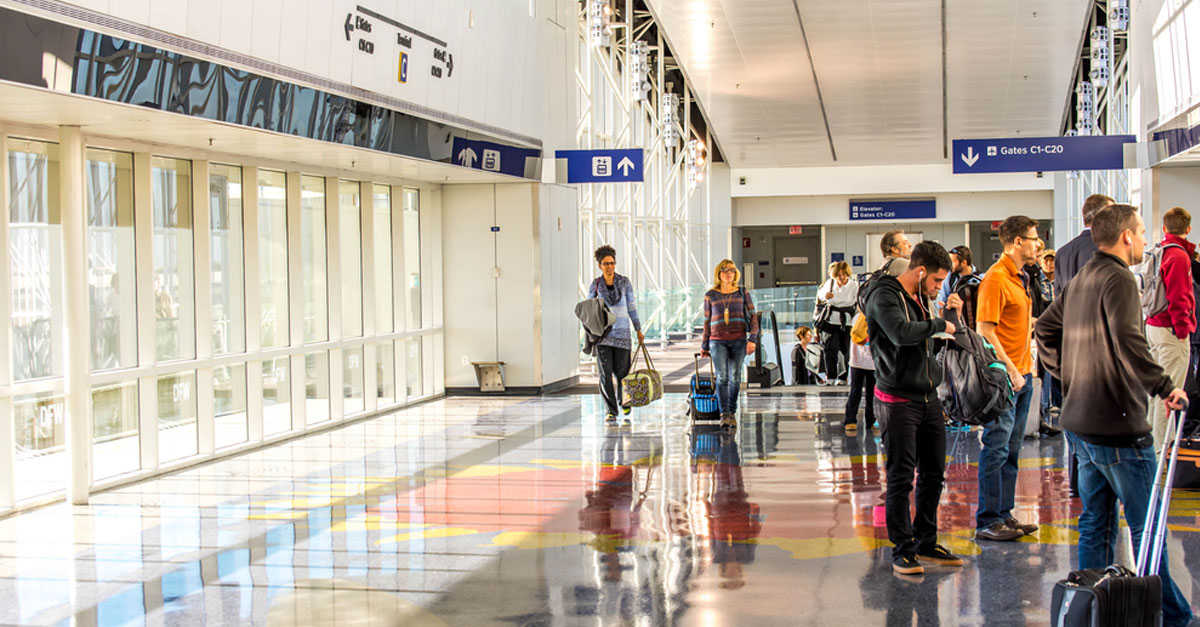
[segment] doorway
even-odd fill
[[[820,239],[818,234],[799,236],[778,236],[773,238],[775,275],[774,287],[807,285],[818,285],[825,277],[821,266],[820,247]]]
[[[884,256],[880,248],[881,241],[886,232],[881,233],[869,233],[867,236],[867,252],[868,260],[867,271],[870,272],[876,270],[883,264]],[[905,234],[909,242],[914,246],[923,240],[923,233],[906,231]]]

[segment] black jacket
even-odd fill
[[[1057,250],[1055,260],[1056,268],[1054,284],[1055,288],[1055,294],[1061,294],[1067,284],[1092,258],[1097,248],[1091,236],[1091,231],[1089,227],[1079,235]]]
[[[908,295],[895,277],[882,276],[868,284],[866,317],[871,350],[876,366],[876,388],[883,392],[916,402],[929,402],[937,398],[936,388],[942,380],[943,372],[934,355],[936,342],[931,339],[932,334],[946,330],[946,320],[930,316],[933,305],[929,299],[921,297],[921,305]]]
[[[1142,331],[1142,312],[1135,278],[1123,261],[1109,254],[1098,251],[1038,320],[1034,330],[1043,366],[1063,383],[1064,399],[1060,420],[1063,427],[1092,444],[1117,447],[1130,447],[1152,432],[1147,419],[1147,394],[1165,399],[1175,385],[1151,356],[1148,343]]]

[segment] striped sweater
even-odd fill
[[[725,294],[713,289],[705,294],[703,307],[704,321],[701,350],[708,352],[710,340],[727,341],[743,340],[757,343],[759,332],[758,320],[755,315],[755,307],[749,294],[743,287],[732,293]]]

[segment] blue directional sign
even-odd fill
[[[1124,144],[1136,142],[1135,135],[980,139],[954,139],[952,153],[954,174],[1124,169]]]
[[[936,200],[905,200],[901,201],[877,200],[851,200],[850,202],[850,220],[887,220],[891,221],[915,219],[929,219],[936,218]]]
[[[584,150],[556,150],[556,159],[566,159],[567,167],[567,183],[597,183],[640,182],[644,181],[643,166],[643,149],[632,149]]]
[[[845,260],[845,253],[837,252],[831,254],[831,262],[841,262]]]
[[[471,140],[455,136],[452,143],[451,161],[456,165],[469,168],[527,178],[539,178],[538,161],[542,151],[536,149],[522,148],[478,140]]]

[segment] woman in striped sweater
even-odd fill
[[[732,260],[724,259],[714,268],[714,286],[705,294],[703,306],[704,323],[701,350],[704,355],[711,355],[715,371],[718,402],[721,413],[721,427],[736,427],[737,405],[744,359],[755,351],[759,328],[754,306],[748,291],[739,287],[740,273]]]

